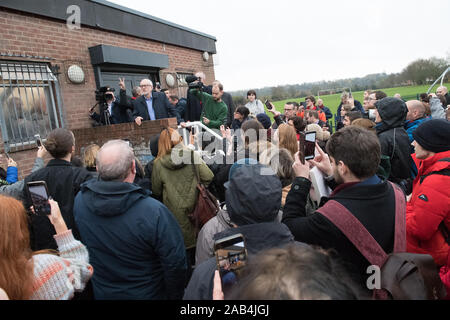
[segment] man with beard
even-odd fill
[[[228,108],[226,104],[222,100],[223,92],[223,85],[219,83],[217,86],[213,86],[211,95],[205,92],[202,92],[197,89],[192,89],[188,92],[192,93],[202,102],[203,108],[200,119],[203,124],[212,129],[220,129],[220,125],[225,125],[227,120]]]
[[[313,160],[303,163],[296,153],[296,160],[293,166],[296,176],[293,182],[284,207],[282,222],[288,226],[297,241],[319,246],[325,249],[334,249],[346,265],[350,274],[364,287],[369,274],[365,272],[370,264],[351,242],[320,210],[328,209],[337,203],[340,211],[344,206],[368,231],[386,253],[392,252],[394,241],[395,213],[396,203],[394,195],[394,187],[388,181],[380,179],[376,174],[381,156],[381,148],[376,134],[360,127],[349,126],[333,134],[326,146],[327,154],[318,147],[319,155]],[[310,165],[316,166],[324,175],[326,180],[333,191],[329,198],[322,198],[321,207],[312,215],[306,215],[306,209],[307,197],[311,187],[310,175]]]

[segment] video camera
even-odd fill
[[[203,86],[203,82],[202,84],[201,79],[200,77],[193,76],[195,75],[189,75],[191,76],[187,76],[185,79],[188,84],[189,89],[197,89],[201,90]],[[194,83],[195,81],[199,81],[198,82]]]
[[[95,91],[96,97],[96,101],[100,104],[106,104],[107,100],[112,100],[113,98],[113,94],[110,93],[106,94],[106,92],[114,92],[115,90],[115,89],[110,87],[104,86]]]

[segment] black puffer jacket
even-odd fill
[[[381,147],[381,154],[389,157],[391,165],[391,172],[388,180],[397,183],[400,181],[411,177],[411,168],[413,163],[410,152],[410,144],[408,135],[403,126],[405,121],[408,110],[405,103],[399,99],[388,97],[380,100],[375,103],[382,122],[376,124],[376,131],[380,141]]]

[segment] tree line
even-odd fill
[[[301,98],[311,95],[317,96],[320,90],[320,95],[324,95],[336,93],[340,90],[345,89],[353,91],[360,91],[368,89],[378,89],[395,87],[413,85],[422,85],[434,82],[450,64],[450,56],[446,59],[433,57],[428,59],[419,59],[414,61],[409,64],[399,73],[386,74],[386,73],[369,74],[364,77],[356,78],[343,79],[332,81],[327,81],[311,82],[299,84],[260,88],[255,90],[259,98],[267,98],[271,100],[276,101],[288,99]],[[241,105],[246,103],[246,96],[247,90],[242,90],[238,91],[230,92],[236,105]],[[448,72],[446,76],[446,81],[450,80],[450,75]]]

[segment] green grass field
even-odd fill
[[[394,88],[378,89],[384,92],[391,97],[398,93],[409,100],[415,99],[416,95],[418,94],[427,92],[430,85],[424,85],[420,86],[396,87]],[[335,114],[340,103],[340,94],[335,94],[331,95],[325,95],[320,97],[323,101],[325,106],[329,108],[333,114]],[[305,101],[305,98],[289,99],[280,101],[276,101],[272,102],[277,110],[284,114],[284,106],[286,102],[290,101],[294,101],[298,102]],[[351,92],[354,98],[359,101],[363,104],[363,95],[364,91],[359,91],[357,92]],[[436,85],[431,92],[435,92],[435,91],[439,85]],[[450,88],[450,83],[443,84],[448,88]],[[272,118],[272,114],[269,112],[266,113]],[[318,96],[315,96],[317,101]]]

